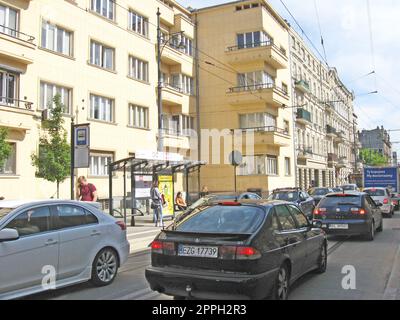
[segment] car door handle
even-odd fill
[[[57,244],[59,242],[56,240],[50,239],[44,244],[47,246],[49,246]]]
[[[91,234],[91,236],[97,236],[101,235],[101,232],[97,231],[98,230],[93,230]]]

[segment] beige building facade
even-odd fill
[[[237,1],[194,11],[193,16],[198,28],[200,104],[200,128],[205,129],[217,129],[224,141],[220,143],[221,155],[215,159],[213,155],[202,150],[202,159],[210,163],[202,170],[201,183],[213,192],[235,190],[234,169],[229,163],[227,155],[234,149],[242,153],[243,161],[237,169],[237,191],[241,192],[251,189],[260,189],[264,195],[276,188],[294,186],[295,182],[292,108],[287,108],[290,104],[291,83],[290,74],[288,25],[266,1]],[[242,137],[230,143],[233,130]],[[202,137],[202,145],[207,142]]]
[[[298,186],[306,190],[309,186],[326,187],[333,187],[349,183],[349,175],[353,173],[358,152],[359,144],[355,139],[356,125],[356,118],[353,105],[354,96],[341,81],[336,68],[330,68],[327,64],[316,57],[302,38],[291,28],[290,33],[290,49],[294,112],[296,128],[295,141],[297,159],[296,168],[297,174],[296,181]]]
[[[194,125],[194,85],[195,81],[193,53],[194,27],[188,11],[174,1],[167,0],[125,1],[97,0],[0,0],[0,126],[8,129],[7,141],[12,145],[13,153],[3,168],[0,168],[0,196],[10,199],[23,198],[48,198],[55,195],[56,185],[35,177],[35,169],[31,164],[31,155],[38,150],[42,110],[52,107],[52,97],[59,93],[65,106],[65,126],[69,133],[71,119],[75,116],[75,123],[90,123],[91,139],[90,168],[77,170],[75,175],[85,175],[98,189],[100,198],[108,197],[107,163],[132,156],[140,150],[156,151],[158,122],[157,101],[158,72],[157,67],[157,8],[159,8],[163,43],[161,56],[163,117],[165,131],[164,150],[186,156],[189,149],[189,138],[181,133]],[[61,186],[61,198],[70,197],[70,182],[68,178]],[[122,194],[122,183],[116,183],[113,190],[117,196]],[[115,175],[116,182],[120,174]]]

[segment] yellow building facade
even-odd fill
[[[244,160],[237,169],[237,191],[241,192],[251,189],[260,189],[265,195],[277,188],[294,186],[295,182],[293,134],[294,135],[293,111],[291,107],[291,80],[289,58],[289,46],[288,25],[266,1],[237,1],[193,11],[193,19],[197,25],[198,32],[200,103],[200,128],[205,129],[217,129],[222,137],[221,145],[222,153],[217,162],[211,151],[212,147],[207,148],[207,139],[202,138],[203,148],[201,158],[209,163],[202,171],[201,182],[212,192],[235,190],[233,168],[229,163],[227,155],[233,150],[241,151]],[[230,142],[232,129],[241,136],[242,143]],[[251,137],[254,142],[253,148],[248,146],[247,136]]]
[[[55,195],[56,189],[54,184],[35,177],[35,169],[31,164],[31,155],[38,151],[42,111],[52,107],[51,100],[56,93],[60,94],[65,107],[65,126],[69,133],[70,122],[73,116],[76,123],[90,123],[91,133],[90,169],[76,169],[76,176],[85,175],[97,188],[101,199],[108,196],[107,164],[113,161],[126,158],[141,150],[156,151],[158,123],[157,100],[158,73],[157,64],[157,9],[159,8],[163,43],[161,56],[163,117],[165,131],[164,150],[186,155],[189,148],[189,138],[181,134],[183,130],[194,126],[194,62],[193,58],[194,26],[188,11],[174,1],[167,0],[125,1],[97,0],[0,0],[0,126],[8,129],[7,141],[12,145],[13,153],[0,171],[0,195],[8,199],[26,198],[48,198]],[[61,184],[61,198],[69,198],[70,179]],[[121,184],[114,186],[115,194],[122,195]]]

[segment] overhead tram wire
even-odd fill
[[[324,41],[320,19],[319,12],[317,4],[317,0],[314,0],[314,3],[316,15],[318,23],[319,30],[321,41],[321,45],[323,49],[323,52],[326,63],[328,61]]]

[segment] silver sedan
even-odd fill
[[[45,291],[59,288],[90,280],[97,286],[103,286],[111,284],[116,277],[118,269],[127,259],[129,252],[129,245],[124,224],[105,214],[94,206],[86,203],[71,201],[50,200],[29,202],[19,201],[0,201],[0,299],[12,299]]]

